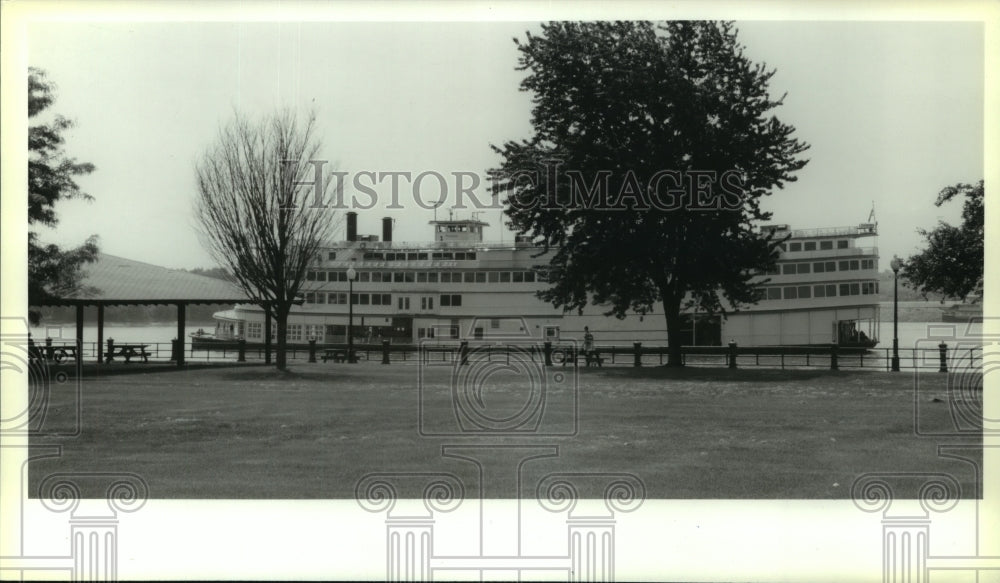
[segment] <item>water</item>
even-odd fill
[[[106,323],[104,327],[104,342],[113,337],[116,343],[144,343],[148,344],[159,343],[168,344],[177,337],[177,323],[130,324],[124,323]],[[37,343],[43,343],[46,337],[52,338],[55,343],[66,342],[73,342],[75,338],[75,324],[46,324],[31,328],[30,332]],[[210,322],[192,322],[186,324],[185,333],[188,334],[202,328],[210,332],[214,331],[215,323]],[[83,339],[85,343],[98,342],[97,326],[92,324],[85,324],[83,329],[84,335]],[[186,343],[190,343],[190,338],[185,338]]]

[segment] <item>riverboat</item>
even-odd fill
[[[581,313],[565,312],[538,299],[535,294],[545,287],[546,258],[535,245],[520,237],[505,243],[490,243],[482,240],[486,222],[473,218],[430,221],[432,240],[420,243],[394,242],[392,218],[382,218],[382,236],[358,234],[358,213],[347,212],[346,240],[328,244],[307,271],[301,305],[294,306],[288,318],[287,342],[346,343],[350,319],[354,342],[411,344],[432,340],[514,338],[548,341],[582,338],[588,326],[598,345],[666,345],[666,322],[661,308],[653,313],[627,315],[624,319],[605,316],[601,306],[589,306]],[[730,311],[725,317],[691,311],[684,314],[682,332],[685,345],[719,345],[733,341],[743,346],[831,345],[870,347],[878,343],[879,315],[878,288],[878,248],[860,243],[877,236],[877,224],[865,223],[856,226],[794,230],[785,225],[762,226],[784,239],[775,271],[757,276],[764,297],[757,304]],[[263,343],[266,326],[264,312],[259,306],[244,304],[216,314],[216,339]]]

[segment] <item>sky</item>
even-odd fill
[[[105,253],[175,268],[211,267],[215,264],[200,242],[191,210],[196,196],[195,163],[236,111],[256,116],[284,107],[316,110],[327,170],[436,173],[470,172],[482,176],[499,161],[489,145],[529,136],[530,95],[517,89],[524,72],[515,71],[518,53],[512,39],[539,27],[535,22],[34,22],[27,27],[28,63],[45,70],[58,89],[52,112],[71,118],[78,125],[66,135],[66,152],[97,167],[94,173],[77,181],[95,200],[58,203],[59,227],[40,231],[44,240],[72,246],[97,233]],[[773,192],[764,205],[776,222],[802,228],[846,226],[866,222],[874,205],[880,233],[877,242],[884,269],[893,255],[909,256],[923,245],[917,229],[960,220],[960,201],[938,208],[932,203],[943,186],[983,179],[984,99],[984,29],[977,22],[736,21],[748,56],[777,70],[770,84],[772,96],[787,95],[775,115],[797,128],[796,137],[812,145],[797,181]],[[426,241],[433,212],[417,207],[405,182],[398,209],[360,210],[359,232],[379,234],[381,216],[396,218],[395,240]],[[500,226],[500,212],[494,208],[478,216],[490,224],[485,239],[510,241],[513,235]],[[433,181],[421,183],[425,201],[436,198],[437,188]],[[444,217],[453,197],[437,212]]]

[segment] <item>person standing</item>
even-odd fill
[[[593,357],[594,347],[594,335],[589,331],[589,327],[585,326],[584,342],[583,343],[583,351],[585,358],[586,365],[589,366]]]

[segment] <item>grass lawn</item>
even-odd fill
[[[915,398],[922,430],[946,431],[953,426],[945,374],[922,373],[917,396],[912,373],[642,368],[581,369],[575,382],[570,369],[549,369],[548,375],[563,374],[547,384],[544,417],[537,430],[565,435],[507,434],[426,435],[457,426],[453,412],[450,367],[427,368],[419,391],[417,365],[295,364],[288,374],[261,366],[154,372],[82,378],[82,434],[71,438],[37,437],[31,445],[63,444],[63,455],[30,463],[31,493],[36,496],[39,481],[53,472],[134,472],[147,481],[151,498],[351,498],[358,479],[370,472],[449,472],[462,479],[468,496],[477,497],[481,480],[487,497],[517,497],[516,467],[528,450],[494,446],[558,446],[558,455],[522,464],[521,496],[534,496],[534,484],[550,472],[628,472],[644,482],[647,498],[849,498],[853,479],[867,472],[946,472],[958,479],[966,495],[979,491],[974,466],[937,455],[937,445],[949,443],[981,444],[978,434],[962,439],[915,435]],[[526,377],[497,372],[483,383],[482,402],[494,424],[509,425],[529,400]],[[480,446],[485,478],[470,461],[442,456],[442,446]],[[69,422],[68,383],[52,396],[49,425]],[[420,398],[427,423],[420,432]],[[86,496],[103,497],[103,491],[84,490]],[[400,492],[400,496],[419,496],[420,492]],[[473,394],[466,407],[478,406]]]

